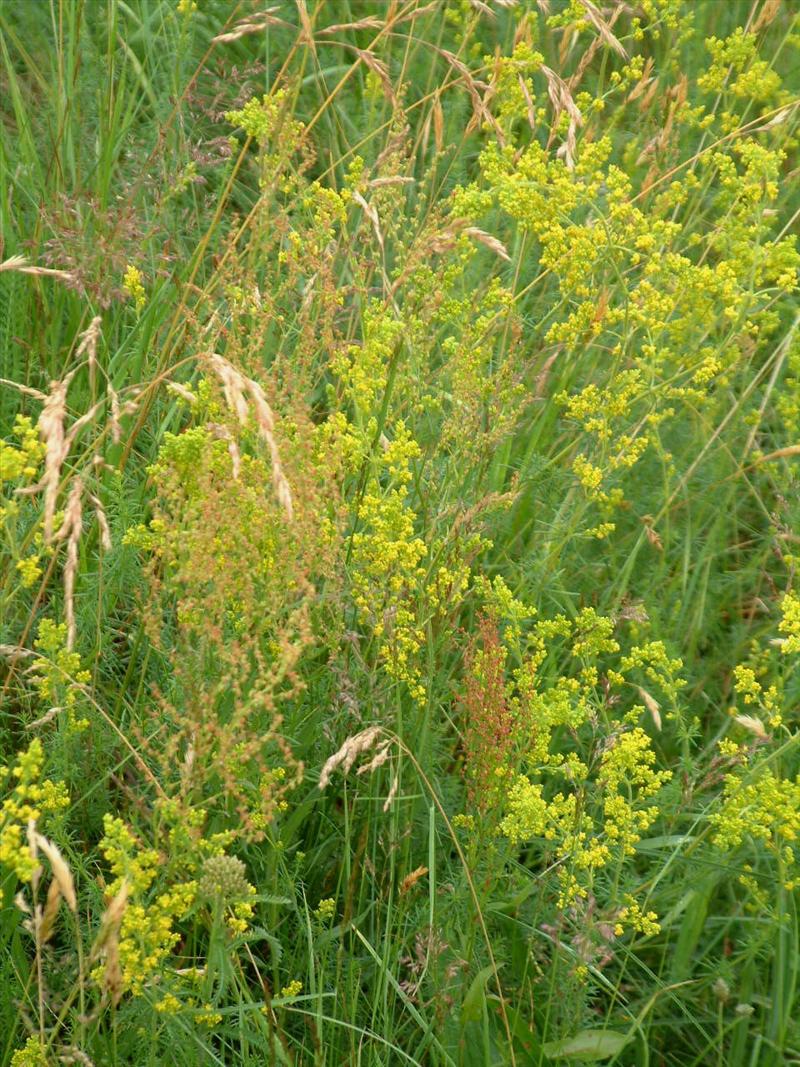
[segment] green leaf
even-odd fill
[[[283,955],[283,947],[279,939],[260,926],[253,926],[241,939],[242,943],[251,943],[261,941],[265,941],[269,944],[273,954],[273,958],[275,962],[279,962]]]
[[[461,1018],[463,1023],[480,1020],[486,1000],[485,988],[488,980],[494,972],[493,965],[487,965],[478,972],[471,983],[462,1005]]]
[[[589,1062],[604,1060],[619,1053],[630,1040],[630,1035],[607,1030],[585,1029],[572,1037],[544,1044],[543,1051],[548,1058],[558,1058]]]
[[[671,977],[673,981],[681,981],[690,977],[695,963],[694,955],[700,940],[707,917],[712,896],[716,888],[719,876],[715,873],[691,891],[691,897],[686,903],[680,931],[673,951],[671,965]]]

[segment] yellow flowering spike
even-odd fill
[[[129,265],[126,270],[123,280],[123,287],[136,306],[137,311],[141,311],[146,304],[147,300],[146,294],[143,283],[143,276],[137,267],[133,265]]]

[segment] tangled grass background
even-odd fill
[[[0,1062],[4,1065],[422,1065],[459,1067],[589,1062],[658,1067],[772,1067],[800,1062],[798,974],[800,595],[797,573],[800,400],[797,281],[800,10],[794,0],[274,0],[6,0],[0,11],[0,487]]]

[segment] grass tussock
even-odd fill
[[[0,22],[0,1066],[410,1065],[445,1067],[593,1062],[666,1067],[775,1067],[800,1061],[798,914],[800,882],[800,701],[798,215],[800,13],[792,0],[433,0],[127,0],[5,0]]]

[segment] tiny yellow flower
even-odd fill
[[[146,303],[146,294],[142,280],[143,276],[137,267],[133,265],[128,265],[123,280],[123,287],[135,304],[137,311],[141,311]]]

